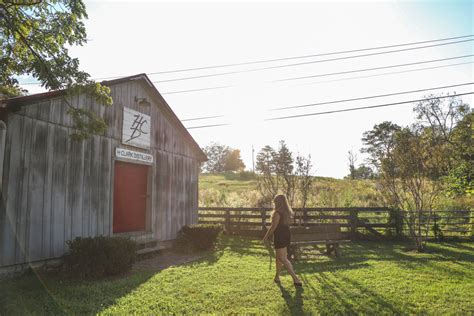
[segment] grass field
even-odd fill
[[[360,180],[338,179],[323,177],[315,177],[313,186],[307,204],[308,207],[377,207],[385,205],[381,193],[376,189],[377,185],[375,180]],[[237,207],[254,207],[258,206],[259,194],[257,190],[257,182],[255,179],[251,180],[243,180],[239,179],[239,174],[201,174],[199,181],[199,206],[206,206]],[[442,194],[434,205],[434,209],[441,210],[463,210],[472,209],[474,202],[474,196],[469,196],[450,198]],[[300,201],[297,200],[293,206],[298,208]]]
[[[257,241],[241,238],[223,237],[215,252],[195,262],[158,271],[137,271],[126,277],[93,281],[78,281],[63,279],[55,275],[39,277],[33,274],[0,283],[0,315],[25,314],[204,314],[212,313],[223,314],[336,314],[360,313],[365,314],[459,314],[472,315],[474,311],[474,243],[449,243],[429,244],[429,253],[419,254],[407,250],[408,244],[402,243],[354,242],[344,246],[342,258],[336,259],[319,256],[312,256],[296,264],[296,269],[304,282],[303,290],[295,290],[289,275],[282,276],[282,287],[272,283],[274,268],[270,271],[267,250]]]
[[[371,180],[351,180],[320,177],[315,177],[314,184],[308,202],[308,207],[325,207],[378,206],[383,205],[382,196],[377,191],[375,182]],[[200,206],[218,206],[241,207],[253,207],[257,206],[259,197],[256,180],[240,180],[237,176],[231,177],[224,174],[201,174],[199,182]]]

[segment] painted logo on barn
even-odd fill
[[[141,148],[150,148],[150,137],[151,125],[150,116],[146,114],[124,107],[123,110],[123,118],[122,139],[122,143],[124,144]]]

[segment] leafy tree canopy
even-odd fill
[[[375,179],[376,177],[371,167],[364,164],[360,164],[358,167],[354,167],[354,169],[350,170],[350,174],[345,177],[345,179],[354,179],[358,180],[363,179]]]
[[[245,165],[242,160],[240,156],[240,150],[236,149],[233,149],[228,146],[213,142],[206,146],[203,150],[209,159],[206,162],[203,166],[203,171],[210,173],[219,173],[227,171],[240,171],[244,169]]]
[[[295,156],[283,140],[280,141],[278,151],[268,145],[262,148],[257,155],[256,161],[257,181],[257,188],[261,195],[260,206],[270,206],[275,195],[279,193],[285,194],[291,204],[295,203],[298,197],[301,205],[306,206],[314,179],[312,178],[311,174],[313,166],[311,160],[311,156],[305,157],[298,154]]]
[[[35,0],[0,0],[0,92],[9,96],[15,96],[27,93],[19,85],[17,77],[21,75],[30,75],[38,80],[42,86],[50,90],[68,89],[68,93],[64,99],[68,107],[68,113],[72,116],[76,130],[75,137],[82,139],[93,133],[100,133],[104,131],[106,126],[104,121],[91,111],[83,109],[80,105],[73,106],[69,100],[70,95],[81,93],[85,93],[91,96],[99,103],[105,105],[111,105],[110,89],[91,80],[89,74],[79,69],[79,60],[69,56],[67,46],[82,45],[87,42],[86,31],[83,21],[87,16],[85,5],[82,0],[53,0],[47,1]]]
[[[209,145],[203,148],[203,151],[206,155],[208,159],[203,166],[203,171],[210,173],[219,173],[224,171],[225,162],[228,155],[230,151],[230,147],[215,142],[211,142]]]
[[[396,132],[401,130],[401,127],[389,121],[385,121],[385,122],[375,125],[371,131],[364,132],[362,140],[364,146],[360,152],[369,154],[368,162],[372,165],[377,169],[381,168],[380,167],[380,161],[384,159],[391,151],[395,144],[394,136]]]
[[[474,115],[469,105],[455,94],[450,94],[448,98],[432,98],[436,95],[431,95],[427,97],[428,99],[420,102],[415,106],[414,111],[417,114],[418,124],[424,128],[424,137],[429,143],[427,150],[432,161],[436,164],[438,171],[434,176],[443,180],[446,188],[447,195],[472,195],[473,191],[473,187],[472,178],[474,174],[474,163],[473,122]],[[432,170],[436,170],[433,165]]]
[[[225,171],[240,171],[245,169],[245,165],[242,160],[240,154],[240,150],[238,149],[234,149],[229,152],[226,158],[224,167]]]
[[[267,145],[266,146],[262,148],[260,152],[257,154],[256,163],[256,169],[259,173],[266,174],[270,175],[276,172],[276,166],[275,162],[277,159],[278,155],[276,151],[271,146]]]

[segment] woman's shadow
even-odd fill
[[[277,284],[288,307],[291,315],[302,315],[304,314],[303,309],[303,300],[302,296],[303,292],[304,292],[303,287],[296,287],[296,291],[294,297],[292,297],[290,293],[280,284]]]

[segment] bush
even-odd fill
[[[216,242],[218,237],[223,230],[220,225],[206,224],[195,224],[197,225],[184,226],[181,231],[178,240],[178,246],[183,247],[191,246],[193,248],[199,250],[205,250],[212,249]]]
[[[65,265],[68,272],[77,277],[84,278],[96,278],[106,276],[122,274],[129,271],[135,261],[136,255],[136,243],[126,238],[118,237],[106,237],[101,236],[97,237],[90,237],[84,238],[78,237],[71,241],[67,241],[70,251],[65,257]]]

